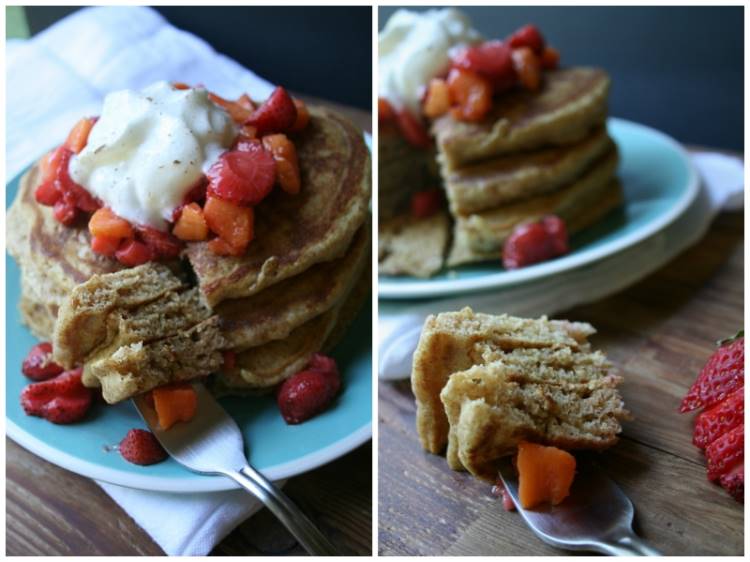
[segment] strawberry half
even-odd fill
[[[166,452],[153,434],[149,431],[141,429],[131,429],[126,435],[120,443],[118,449],[123,458],[129,462],[140,465],[148,465],[160,462],[167,458]]]
[[[53,423],[60,424],[68,424],[81,420],[91,407],[93,392],[82,385],[82,368],[73,370],[65,372],[52,379],[41,382],[33,383],[24,388],[21,394],[21,404],[27,414],[44,418]]]
[[[341,383],[337,367],[334,360],[316,353],[312,358],[304,370],[297,373],[282,383],[277,394],[277,403],[283,418],[289,424],[298,424],[311,418],[326,409],[333,400],[340,389]]]
[[[709,408],[724,399],[738,388],[744,386],[744,338],[741,334],[724,346],[722,346],[714,353],[706,364],[681,403],[679,411],[683,413],[702,408]]]
[[[272,154],[264,148],[261,140],[254,139],[243,141],[241,150],[229,151],[223,154],[215,164],[208,170],[207,175],[209,181],[208,192],[232,202],[244,205],[256,205],[268,195],[276,180],[276,163]]]
[[[708,478],[712,481],[717,481],[722,475],[726,474],[738,464],[744,460],[744,422],[717,439],[707,447],[705,452],[708,463]]]
[[[719,437],[744,422],[744,387],[740,387],[727,398],[710,409],[704,411],[696,418],[693,438],[693,442],[697,447],[704,449]]]
[[[64,368],[52,360],[52,352],[53,350],[51,342],[42,342],[32,347],[22,364],[22,371],[24,375],[33,380],[38,381],[43,381],[55,377],[63,372]]]
[[[251,114],[245,124],[253,126],[257,128],[257,135],[262,136],[273,133],[284,133],[289,131],[295,124],[297,117],[297,108],[292,98],[283,87],[279,86],[273,92],[269,98],[257,109]]]

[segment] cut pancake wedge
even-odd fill
[[[386,275],[401,275],[406,274],[426,278],[439,271],[442,267],[450,233],[450,219],[447,212],[443,211],[426,218],[416,218],[410,215],[402,215],[380,223],[378,244],[379,272]]]

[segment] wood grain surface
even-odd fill
[[[92,481],[62,469],[33,455],[6,438],[6,555],[82,556],[95,555],[164,555],[162,551],[138,525]],[[372,554],[372,460],[370,443],[325,466],[290,480],[285,487],[286,492],[321,528],[342,554],[367,555]],[[211,555],[236,555],[306,554],[268,510],[264,509],[241,525],[219,544]],[[302,96],[309,103],[324,104],[344,114],[363,130],[371,131],[371,113]]]
[[[677,414],[678,403],[714,349],[715,341],[735,333],[743,324],[744,291],[743,214],[726,212],[716,219],[705,239],[629,290],[593,304],[579,307],[557,316],[591,323],[599,330],[592,340],[594,347],[603,349],[623,375],[622,395],[635,420],[624,425],[623,439],[616,446],[600,456],[598,461],[633,501],[636,509],[636,529],[649,543],[668,555],[743,555],[743,506],[733,500],[719,487],[707,482],[704,457],[691,443],[693,416]],[[499,501],[490,494],[490,486],[464,473],[450,470],[444,458],[424,452],[417,441],[414,399],[408,382],[380,383],[379,399],[379,551],[385,555],[553,555],[565,553],[543,543],[534,536],[517,513],[504,511]]]

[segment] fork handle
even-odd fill
[[[310,555],[331,556],[338,554],[333,546],[322,533],[286,495],[257,471],[248,465],[237,471],[228,471],[224,474],[232,479],[263,503],[280,521],[284,525]]]
[[[639,537],[632,531],[622,536],[606,542],[595,543],[596,550],[605,554],[616,556],[662,556],[662,553],[650,546]]]

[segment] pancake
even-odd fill
[[[536,151],[519,153],[500,157],[453,171],[444,170],[446,190],[453,215],[465,215],[494,208],[554,191],[570,183],[579,176],[607,151],[612,149],[613,143],[604,128],[598,128],[582,141],[569,146],[548,148]]]
[[[482,122],[476,123],[456,121],[448,114],[436,120],[432,129],[437,141],[440,161],[444,169],[451,171],[471,163],[518,151],[538,149],[550,145],[565,145],[579,141],[586,137],[592,129],[604,123],[607,111],[607,99],[610,81],[606,73],[601,69],[579,67],[545,72],[541,91],[518,90],[504,94],[496,100],[490,113]]]
[[[508,205],[493,210],[457,218],[454,228],[454,241],[448,261],[448,265],[453,265],[500,258],[503,243],[515,228],[521,224],[536,221],[550,214],[555,214],[564,220],[569,234],[573,234],[594,223],[622,203],[622,191],[619,182],[613,178],[618,162],[617,152],[613,149],[582,176],[568,186],[553,193]]]
[[[219,304],[215,310],[220,319],[221,328],[230,348],[237,351],[287,337],[292,330],[331,308],[348,294],[370,256],[370,222],[366,221],[356,234],[349,249],[342,257],[315,265],[303,273],[276,284],[250,297],[226,300]]]
[[[276,340],[260,346],[248,349],[237,355],[235,368],[222,370],[217,377],[215,392],[221,394],[257,391],[270,388],[303,369],[312,355],[335,344],[335,339],[345,332],[344,323],[349,326],[366,295],[370,292],[371,280],[370,269],[366,269],[360,276],[357,282],[345,300],[332,308],[295,329],[284,340]],[[336,327],[340,317],[342,322],[341,326]]]
[[[292,195],[276,190],[255,209],[255,236],[244,257],[230,257],[214,255],[205,242],[188,245],[186,254],[196,274],[200,288],[208,305],[213,307],[225,299],[251,296],[274,284],[299,274],[317,263],[338,258],[344,254],[357,230],[365,220],[368,212],[371,184],[370,156],[362,135],[348,120],[326,109],[310,108],[311,118],[308,127],[294,139],[299,159],[302,182],[300,194]]]
[[[444,257],[450,234],[450,220],[447,212],[443,211],[426,218],[418,219],[408,215],[401,215],[390,220],[380,222],[378,249],[379,257],[379,273],[386,275],[409,275],[426,278],[434,274],[442,268]]]
[[[34,166],[22,177],[16,197],[7,214],[7,250],[15,259],[22,273],[22,296],[21,313],[24,320],[39,337],[50,337],[49,323],[53,323],[59,307],[76,285],[85,281],[93,275],[118,271],[123,267],[115,260],[95,254],[90,248],[90,236],[85,225],[66,227],[54,219],[52,208],[38,204],[34,198],[34,191],[40,180],[38,166]],[[52,320],[43,320],[42,309],[52,316]]]

